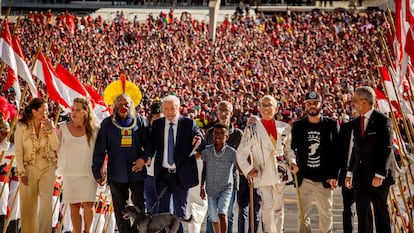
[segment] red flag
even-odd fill
[[[28,84],[31,94],[35,97],[39,96],[38,95],[38,91],[35,83],[32,76],[29,68],[27,65],[26,60],[21,48],[20,43],[17,36],[15,34],[12,39],[12,46],[16,56],[15,55],[17,67],[17,72],[18,76],[22,78]]]
[[[383,113],[387,113],[390,112],[390,106],[386,97],[386,96],[383,91],[379,90],[378,88],[374,88],[376,96],[378,108],[379,111]],[[395,111],[395,107],[393,105],[393,111]]]
[[[108,107],[99,93],[91,86],[84,84],[84,86],[88,92],[91,98],[92,98],[94,111],[95,114],[98,122],[100,122],[105,118],[111,115],[111,109]]]
[[[50,99],[62,105],[63,107],[68,109],[70,105],[69,104],[67,96],[66,95],[64,99],[64,94],[60,91],[64,91],[63,88],[59,88],[57,82],[56,82],[58,79],[56,74],[53,69],[51,63],[50,65],[50,61],[46,60],[42,53],[39,53],[39,55],[34,67],[33,74],[41,80],[46,86],[47,91]]]
[[[3,26],[3,30],[1,36],[1,59],[8,65],[9,65],[7,78],[6,81],[4,88],[3,86],[3,91],[5,91],[11,87],[12,87],[15,82],[17,81],[17,77],[16,72],[13,71],[18,69],[17,68],[17,67],[15,59],[15,55],[12,46],[11,34],[9,28],[8,24],[8,20],[5,20]]]
[[[391,79],[388,69],[384,67],[380,67],[380,71],[384,81],[384,87],[390,101],[396,101],[397,99],[394,89]]]
[[[14,72],[9,66],[7,69],[7,73],[6,82],[3,87],[3,91],[6,91],[15,84],[17,80],[17,76]]]
[[[59,63],[56,69],[56,73],[59,79],[70,88],[75,92],[77,92],[78,97],[79,96],[83,96],[87,97],[88,95],[87,91],[81,82],[74,76],[65,68],[60,64]]]
[[[17,79],[17,75],[24,79],[28,84],[30,89],[33,96],[37,96],[37,89],[26,63],[21,49],[18,40],[16,36],[14,36],[12,41],[10,31],[8,25],[8,20],[5,20],[2,35],[0,39],[0,48],[1,52],[0,57],[9,67],[8,71],[8,75],[6,81],[6,90],[12,86],[16,83]]]
[[[106,103],[105,103],[103,98],[97,91],[97,90],[93,89],[95,88],[89,85],[85,84],[84,85],[84,86],[90,96],[95,103],[103,105],[106,105]]]
[[[414,30],[414,17],[411,11],[411,9],[410,0],[406,0],[406,20],[409,24],[411,28],[411,30]]]
[[[411,60],[411,64],[412,63],[414,62],[414,40],[411,29],[410,29],[407,34],[406,40],[405,51],[409,56]]]
[[[396,37],[401,47],[402,43],[403,27],[402,5],[402,1],[398,0],[396,0],[395,3],[395,25],[396,33]],[[402,50],[400,49],[399,49],[400,51]]]

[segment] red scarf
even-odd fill
[[[261,121],[265,128],[268,134],[274,138],[276,141],[277,139],[277,131],[276,124],[274,119],[268,120],[261,119]]]

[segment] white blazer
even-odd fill
[[[263,186],[272,186],[281,183],[278,172],[277,165],[277,161],[276,157],[284,156],[289,165],[293,163],[296,164],[296,158],[291,146],[291,128],[289,124],[276,120],[277,136],[276,149],[271,141],[270,137],[261,121],[259,119],[257,122],[247,127],[246,127],[236,154],[238,165],[245,176],[254,168],[259,169],[259,177],[253,179],[254,185],[255,188]],[[248,157],[250,157],[250,161],[253,160],[253,163],[249,162]]]

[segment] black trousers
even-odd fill
[[[186,218],[186,213],[188,193],[188,188],[183,187],[178,177],[177,173],[168,173],[164,168],[156,182],[156,189],[158,197],[160,198],[157,213],[161,213],[170,212],[170,201],[172,196],[173,204],[173,212],[175,216],[182,217]],[[178,233],[184,233],[183,227],[183,223],[180,223],[180,227]],[[164,229],[161,233],[165,233]]]
[[[239,209],[238,222],[238,233],[250,233],[250,220],[249,215],[250,217],[250,193],[249,189],[248,180],[242,175],[240,175],[240,179],[239,188],[237,196],[237,201]],[[261,208],[261,200],[260,191],[254,187],[253,191],[253,195],[254,219],[254,233],[258,232],[258,228],[261,221],[260,206]]]
[[[354,188],[358,219],[358,233],[373,233],[373,219],[371,207],[371,203],[372,203],[374,215],[375,215],[375,224],[377,233],[391,233],[391,225],[387,202],[387,198],[389,191],[390,185],[383,185],[379,187],[373,187],[370,183],[365,185],[359,185]]]
[[[129,198],[129,190],[131,193],[131,199],[134,205],[138,207],[140,210],[145,211],[144,198],[144,181],[127,183],[118,183],[110,181],[109,180],[109,184],[112,196],[113,203],[115,216],[119,233],[130,233],[137,232],[130,225],[130,221],[123,219],[121,210],[125,207]]]
[[[346,233],[352,233],[353,231],[354,216],[354,212],[352,210],[352,206],[355,202],[354,194],[354,190],[353,189],[349,189],[343,186],[342,187],[343,209],[343,232]]]

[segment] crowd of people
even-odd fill
[[[17,30],[29,68],[39,46],[43,48],[54,64],[59,60],[85,83],[90,84],[98,89],[101,94],[104,88],[123,73],[143,90],[143,100],[138,110],[142,114],[147,115],[153,99],[173,93],[180,97],[182,103],[181,114],[200,119],[200,124],[204,129],[210,127],[215,118],[214,110],[219,100],[227,100],[234,104],[235,113],[233,119],[238,127],[244,128],[246,117],[257,114],[257,102],[261,94],[272,94],[277,98],[280,116],[285,113],[294,120],[303,115],[303,95],[306,90],[316,90],[324,96],[324,113],[339,119],[351,114],[351,98],[355,87],[363,84],[373,85],[378,74],[376,58],[383,59],[379,42],[381,34],[389,29],[382,12],[302,12],[278,13],[272,16],[233,15],[228,17],[217,29],[217,36],[215,42],[209,41],[208,23],[192,19],[189,13],[176,16],[173,11],[155,16],[150,16],[144,21],[126,21],[121,11],[112,22],[105,22],[99,17],[94,19],[87,17],[70,19],[70,14],[58,16],[52,25],[35,17],[25,18]],[[46,43],[42,46],[40,38],[46,32]],[[69,26],[73,20],[75,31],[71,34]]]
[[[376,62],[386,59],[380,53],[382,32],[390,29],[382,12],[324,11],[276,13],[270,16],[260,13],[253,15],[236,13],[227,17],[217,28],[215,41],[209,39],[209,27],[206,22],[193,19],[188,12],[177,17],[172,10],[155,17],[151,15],[145,20],[127,21],[119,11],[111,23],[90,16],[80,18],[69,13],[61,13],[52,21],[50,15],[41,17],[36,13],[23,18],[16,29],[26,58],[33,58],[40,47],[54,63],[62,64],[84,83],[95,87],[102,95],[107,87],[125,75],[129,81],[139,87],[143,99],[135,100],[127,93],[117,93],[111,102],[112,115],[104,119],[98,130],[88,100],[82,97],[74,100],[68,122],[60,126],[57,134],[51,118],[56,117],[58,105],[46,102],[44,98],[27,98],[14,138],[17,164],[16,173],[24,187],[20,195],[22,207],[31,209],[21,215],[22,232],[48,232],[52,225],[50,208],[42,208],[51,204],[55,167],[59,167],[64,180],[63,201],[70,204],[73,232],[87,232],[91,227],[95,206],[90,194],[100,185],[107,183],[111,191],[116,223],[120,233],[132,232],[132,227],[121,211],[128,200],[140,209],[154,210],[154,213],[171,212],[184,219],[188,212],[194,215],[195,224],[200,224],[196,211],[192,212],[191,192],[198,192],[202,199],[207,198],[209,232],[232,232],[233,214],[236,198],[240,212],[237,224],[239,231],[249,232],[251,226],[256,233],[260,227],[266,232],[283,232],[283,191],[287,181],[298,178],[299,192],[305,195],[302,216],[298,215],[300,232],[310,232],[310,211],[312,194],[316,193],[321,228],[332,233],[332,190],[337,187],[337,175],[343,159],[336,157],[338,130],[342,123],[365,113],[372,108],[370,88],[360,90],[361,86],[381,87]],[[382,219],[389,223],[383,206],[386,186],[393,182],[389,180],[378,195],[377,190],[356,188],[364,197],[364,204],[374,200]],[[362,154],[355,154],[346,177],[346,187],[352,188],[351,176],[360,179],[358,163]],[[153,168],[152,188],[157,198],[153,204],[146,203],[145,193],[151,193],[145,183],[148,166]],[[368,170],[374,188],[382,185],[382,180],[392,175],[381,170]],[[249,186],[254,190],[254,227],[249,225]],[[368,108],[353,110],[360,105],[354,100],[355,90],[359,90],[359,96]],[[12,103],[15,97],[13,88],[0,93]],[[36,222],[37,205],[32,204],[39,194],[42,213]],[[372,228],[372,216],[358,219]],[[357,201],[358,218],[363,213],[361,201]],[[83,150],[86,157],[80,157],[74,162],[69,156],[80,155]],[[44,89],[38,83],[41,96],[46,96]],[[41,44],[43,34],[49,43]],[[389,154],[384,154],[384,163],[388,162]],[[155,120],[151,121],[153,114],[161,114]],[[29,68],[34,61],[27,59]],[[76,167],[81,160],[85,166]],[[65,189],[73,191],[65,195]]]

